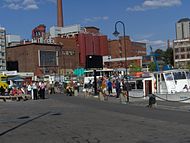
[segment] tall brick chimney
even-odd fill
[[[62,0],[57,0],[57,26],[59,27],[63,27],[64,26],[63,21],[63,15],[62,4]]]

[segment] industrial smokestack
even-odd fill
[[[64,26],[63,21],[63,15],[62,4],[62,0],[57,0],[57,26],[59,27],[63,27]]]

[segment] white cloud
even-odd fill
[[[6,6],[11,9],[16,10],[20,9],[22,7],[18,4],[12,3]]]
[[[36,0],[4,0],[4,7],[6,7],[10,9],[17,10],[21,9],[28,10],[34,10],[39,8],[38,4],[37,4]]]
[[[94,22],[102,20],[108,20],[110,18],[107,16],[103,16],[101,17],[100,15],[99,17],[87,18],[84,19],[85,24],[86,23],[90,22]]]
[[[178,6],[182,4],[182,0],[144,0],[144,2],[140,5],[135,5],[137,6],[127,8],[128,11],[143,11],[151,9],[155,9],[165,7],[169,7]]]
[[[39,7],[37,5],[33,4],[29,5],[25,5],[27,6],[23,9],[27,10],[34,9],[38,9]]]
[[[8,3],[16,2],[20,2],[22,0],[3,0]]]
[[[57,3],[57,0],[47,0],[47,1],[55,3]]]
[[[144,34],[139,34],[135,36],[137,39],[148,39],[152,38],[155,34],[151,33],[148,33]]]
[[[147,50],[149,50],[150,45],[153,49],[154,52],[157,48],[158,49],[166,50],[167,46],[167,41],[159,40],[149,41],[151,40],[143,39],[145,40],[140,40],[137,42],[142,42],[147,44]]]
[[[38,9],[38,6],[35,0],[24,0],[22,4],[25,10],[26,9]]]

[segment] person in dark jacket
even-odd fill
[[[107,96],[111,96],[112,90],[112,83],[110,79],[108,79],[107,84],[107,90],[109,95]]]
[[[116,89],[116,98],[119,98],[120,97],[121,89],[121,84],[119,79],[116,79],[115,87]]]

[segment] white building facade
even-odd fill
[[[173,40],[173,46],[174,62],[174,67],[179,68],[190,68],[190,19],[188,18],[183,18],[178,21],[177,20],[176,27],[176,40]]]
[[[13,46],[15,46],[21,43],[21,37],[18,35],[6,35],[6,47]]]
[[[190,38],[185,38],[187,39],[178,40],[174,40],[173,42],[174,52],[173,50],[174,54],[174,66],[178,68],[189,68],[190,66]]]
[[[80,25],[70,25],[72,26],[58,27],[54,26],[50,28],[50,35],[52,38],[59,37],[57,36],[62,35],[66,37],[70,37],[74,36],[74,35],[79,33],[83,30]]]
[[[178,40],[185,39],[190,37],[190,19],[188,18],[182,18],[184,19],[180,19],[176,24],[176,39]]]

